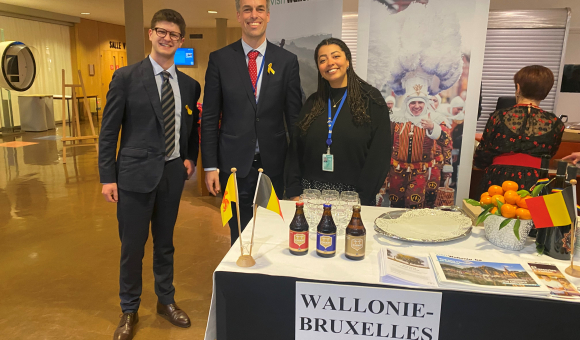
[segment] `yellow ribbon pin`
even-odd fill
[[[188,113],[188,115],[192,115],[193,112],[188,106],[187,104],[185,107]]]
[[[268,66],[268,73],[275,74],[275,72],[273,68],[272,69],[272,64],[271,62]]]

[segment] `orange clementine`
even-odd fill
[[[531,219],[531,215],[529,209],[519,208],[517,209],[516,210],[516,216],[523,220],[529,220]]]
[[[500,202],[505,204],[506,202],[504,196],[500,195],[495,195],[491,197],[491,203],[496,206],[498,206],[498,201],[497,203],[498,199]]]
[[[521,198],[517,193],[517,192],[513,190],[509,190],[505,192],[504,197],[506,201],[506,203],[515,205],[516,204],[521,200]]]
[[[485,192],[481,194],[480,199],[483,199],[485,197],[490,197],[492,196],[488,193],[490,192]]]
[[[513,181],[504,181],[502,184],[502,189],[506,192],[510,190],[517,191],[519,187],[517,183]]]
[[[492,214],[496,214],[496,213],[498,209],[499,208],[495,207],[491,209],[490,213]]]
[[[516,216],[516,206],[511,204],[503,204],[501,208],[501,213],[503,217],[508,218],[512,218]]]
[[[489,187],[488,191],[489,195],[493,197],[493,196],[498,195],[502,195],[504,194],[504,190],[500,186],[496,185],[493,185]]]
[[[528,196],[522,198],[517,202],[517,206],[521,208],[528,209],[527,204],[525,201],[527,199],[532,197],[528,195]]]
[[[481,206],[492,204],[492,199],[489,195],[485,197],[482,197],[480,201],[480,205],[483,205]]]

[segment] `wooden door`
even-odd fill
[[[127,55],[126,51],[118,51],[118,59],[119,65],[118,63],[119,68],[126,66],[127,66]]]
[[[101,56],[101,69],[102,71],[101,88],[103,96],[101,106],[102,108],[106,103],[106,95],[109,89],[109,85],[112,79],[112,77],[115,71],[116,70],[122,67],[127,66],[127,56],[126,51],[104,50]]]
[[[104,107],[106,103],[106,95],[109,89],[109,85],[112,79],[113,74],[116,68],[116,59],[117,61],[116,51],[106,50],[102,51],[101,58],[101,92],[103,95],[101,106]]]

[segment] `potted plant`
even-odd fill
[[[476,225],[483,222],[484,224],[486,238],[493,244],[504,249],[515,250],[520,250],[524,248],[526,239],[528,234],[533,227],[533,222],[529,211],[527,208],[526,199],[530,197],[536,197],[548,183],[535,185],[532,189],[531,193],[526,190],[518,190],[518,184],[512,181],[504,181],[501,186],[495,185],[490,186],[487,192],[482,194],[479,202],[472,199],[467,199],[466,203],[476,206],[480,206],[483,210],[478,217]]]

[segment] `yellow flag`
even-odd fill
[[[233,216],[232,211],[231,202],[236,202],[236,190],[234,178],[232,173],[228,179],[226,187],[223,196],[222,202],[220,208],[221,215],[222,221],[224,227]]]

